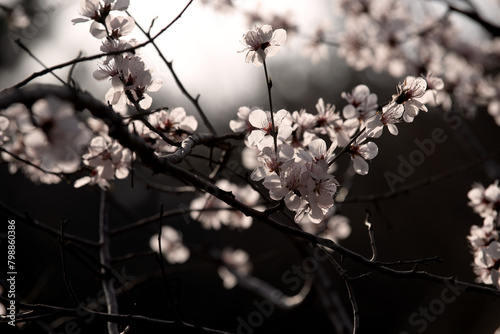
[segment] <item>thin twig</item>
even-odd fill
[[[274,148],[275,156],[278,157],[277,132],[276,126],[275,126],[273,110],[272,97],[271,91],[272,87],[272,81],[268,74],[266,62],[264,57],[263,61],[264,73],[265,73],[267,90],[270,108],[270,115],[272,128],[272,132],[271,133],[273,138],[274,144]]]
[[[353,334],[359,333],[359,312],[356,300],[352,286],[352,279],[348,277],[345,271],[339,263],[335,259],[331,254],[327,254],[330,256],[328,258],[344,281],[347,289],[350,302],[352,307],[353,315]]]
[[[72,286],[68,276],[66,263],[65,258],[65,253],[64,244],[65,246],[64,234],[65,228],[68,222],[68,220],[62,220],[61,222],[60,243],[60,251],[61,261],[63,272],[63,278],[65,282],[67,289],[74,304],[75,305],[79,305],[79,302],[75,292]]]
[[[371,248],[372,250],[372,259],[371,257],[370,261],[376,261],[377,255],[377,250],[376,246],[375,241],[373,226],[369,221],[371,213],[370,212],[367,208],[366,210],[366,213],[365,224],[368,228],[369,235]]]
[[[99,253],[100,257],[100,261],[103,267],[111,267],[110,241],[109,234],[109,221],[107,201],[106,196],[106,191],[101,189],[101,196],[99,218],[99,229],[100,243],[101,245]],[[107,308],[108,314],[118,314],[118,306],[115,291],[113,284],[114,280],[110,279],[108,272],[105,268],[101,268],[102,277],[101,278],[103,289],[106,299]],[[119,334],[117,322],[108,322],[108,334]]]
[[[44,173],[56,176],[60,178],[61,179],[67,180],[66,176],[64,174],[50,171],[46,170],[41,167],[36,165],[28,160],[24,159],[17,155],[7,150],[2,147],[0,147],[0,151],[5,153],[11,156],[15,159],[19,161],[35,168],[43,172]]]
[[[47,70],[49,68],[39,59],[29,50],[27,46],[24,45],[20,39],[16,39],[15,42],[19,47],[25,51],[25,52],[45,69]],[[67,83],[57,75],[55,73],[51,72],[48,73],[52,74],[58,81],[60,81],[63,85],[68,86],[68,83]]]

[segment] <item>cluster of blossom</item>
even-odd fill
[[[408,76],[404,82],[399,84],[397,94],[393,95],[391,102],[379,109],[376,96],[364,84],[354,88],[351,93],[343,93],[342,96],[348,103],[341,112],[335,110],[335,105],[325,104],[321,97],[316,105],[317,113],[312,115],[304,109],[291,113],[283,109],[272,115],[269,111],[244,107],[239,108],[238,119],[230,121],[230,126],[233,131],[246,133],[245,141],[247,153],[243,153],[243,161],[246,167],[253,170],[251,177],[254,181],[262,180],[272,199],[283,200],[288,209],[296,212],[295,221],[299,222],[305,217],[315,223],[320,223],[334,204],[333,197],[337,190],[338,183],[333,175],[329,175],[329,167],[335,159],[334,151],[338,146],[350,154],[356,174],[367,175],[369,168],[367,161],[374,158],[378,153],[377,144],[366,140],[371,137],[378,138],[386,125],[393,135],[399,134],[395,124],[402,121],[411,122],[420,110],[427,111],[424,101],[443,86],[443,81],[429,74],[427,79]],[[258,66],[265,62],[266,58],[277,54],[279,46],[284,43],[286,33],[280,29],[273,32],[271,26],[267,25],[248,32],[243,38],[247,46],[246,61]],[[330,142],[329,148],[325,140]]]
[[[73,173],[80,169],[81,163],[81,154],[91,139],[91,132],[75,115],[74,106],[55,97],[50,96],[39,100],[29,107],[22,104],[14,104],[5,110],[1,111],[0,122],[0,143],[2,147],[2,160],[9,163],[9,172],[14,173],[20,170],[34,182],[38,182],[50,184],[57,183],[61,180],[60,173]]]
[[[335,46],[340,57],[344,58],[348,65],[358,71],[370,68],[377,72],[386,71],[396,78],[407,74],[416,75],[432,72],[444,79],[446,83],[446,89],[441,90],[436,100],[427,102],[432,103],[438,100],[445,110],[451,110],[457,107],[467,116],[474,116],[479,106],[486,106],[496,123],[500,126],[500,75],[497,70],[500,59],[500,38],[484,33],[477,38],[461,37],[466,30],[452,14],[453,10],[450,4],[426,3],[416,7],[411,1],[373,0],[338,0],[333,12],[342,17],[343,30],[336,39],[331,32],[327,38],[331,25],[328,20],[319,20],[316,27],[306,32],[298,26],[293,18],[295,13],[276,14],[268,10],[262,10],[258,4],[255,10],[244,12],[250,25],[268,22],[274,27],[285,29],[291,36],[300,32],[300,37],[311,36],[300,49],[303,55],[310,58],[314,64],[329,57],[328,46]],[[232,0],[214,2],[215,9],[226,11],[237,7]],[[487,73],[498,73],[492,77]]]
[[[470,231],[470,235],[467,237],[471,246],[474,257],[473,268],[478,282],[486,284],[491,284],[500,290],[500,240],[499,236],[500,226],[500,192],[499,181],[497,180],[485,189],[481,184],[477,184],[468,192],[469,204],[484,220],[482,226],[473,225]]]
[[[500,125],[500,75],[491,78],[486,75],[496,68],[500,60],[500,38],[491,39],[482,37],[468,39],[457,37],[463,31],[463,27],[458,25],[451,14],[451,8],[446,4],[424,4],[420,6],[429,14],[424,14],[415,9],[411,1],[340,0],[338,10],[344,19],[344,32],[338,40],[339,47],[338,53],[352,67],[358,71],[369,67],[378,72],[386,71],[395,77],[408,73],[417,75],[421,73],[432,72],[441,77],[446,83],[446,88],[439,93],[438,99],[446,110],[459,106],[465,114],[472,116],[476,113],[478,106],[486,106],[498,125]]]
[[[143,109],[150,108],[153,99],[145,92],[154,92],[160,90],[162,83],[161,79],[153,79],[152,72],[145,64],[135,49],[135,53],[127,52],[107,56],[99,70],[94,72],[94,77],[98,80],[110,79],[112,86],[106,94],[106,101],[113,106],[116,111],[126,114],[128,105],[138,106]],[[126,50],[138,44],[134,39],[127,41],[121,38],[130,33],[135,26],[134,20],[128,16],[115,16],[110,13],[114,11],[126,11],[129,5],[129,0],[81,0],[79,10],[82,18],[72,19],[73,23],[92,21],[90,31],[93,36],[102,40],[101,51],[106,53]]]
[[[190,204],[191,218],[200,222],[205,229],[212,229],[219,230],[223,224],[232,229],[248,229],[252,224],[252,218],[245,215],[239,211],[231,208],[230,206],[208,193],[206,193],[194,199]],[[257,210],[263,210],[263,207],[258,205],[260,197],[259,193],[252,189],[250,185],[241,187],[222,178],[214,184],[219,188],[232,193],[236,199],[244,204]]]
[[[161,248],[162,254],[169,263],[173,264],[186,262],[190,256],[190,252],[188,248],[182,243],[182,233],[173,228],[169,226],[163,226],[161,233]],[[160,247],[158,240],[158,234],[154,234],[150,239],[149,245],[152,250],[159,253]]]
[[[135,120],[130,123],[129,127],[131,132],[138,134],[140,136],[155,149],[156,154],[161,155],[175,151],[176,147],[171,145],[164,140],[158,133],[162,134],[167,138],[175,142],[179,142],[185,139],[194,133],[198,126],[198,122],[193,115],[188,116],[182,107],[179,107],[172,110],[158,110],[148,115],[148,121],[156,131],[156,132],[145,126],[144,122]]]

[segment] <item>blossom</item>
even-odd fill
[[[393,102],[404,105],[404,115],[403,115],[405,122],[412,122],[414,117],[417,115],[419,110],[427,111],[426,106],[422,103],[423,97],[426,91],[427,87],[427,81],[423,78],[418,78],[411,76],[407,76],[404,82],[398,85],[398,94],[393,95]]]
[[[305,212],[310,220],[315,223],[319,223],[323,220],[325,215],[334,203],[333,197],[337,190],[338,183],[333,175],[315,173],[312,171],[308,173],[304,173],[302,176],[306,181],[302,180],[302,182],[306,184],[306,196],[307,204],[305,208]]]
[[[167,135],[171,139],[175,141],[180,141],[186,138],[195,132],[198,126],[198,123],[195,117],[191,115],[187,117],[186,111],[180,106],[169,111],[163,109],[149,115],[148,120],[154,127]],[[151,131],[151,135],[158,136],[158,135]]]
[[[286,144],[280,144],[278,147],[278,153],[276,154],[273,146],[266,146],[257,157],[259,164],[254,170],[251,175],[251,180],[257,181],[262,179],[274,173],[279,173],[293,163],[294,150],[290,145]]]
[[[342,147],[346,146],[350,141],[350,137],[356,129],[357,125],[350,124],[343,121],[339,114],[335,112],[335,106],[330,104],[325,104],[321,97],[316,105],[318,113],[316,116],[316,125],[315,132],[322,134],[328,134],[332,141],[337,141],[338,145]]]
[[[313,36],[310,40],[301,50],[302,55],[310,58],[313,64],[317,64],[323,59],[327,59],[329,54],[328,50],[328,46],[324,42],[324,36],[326,31],[330,28],[331,24],[330,20],[325,20],[320,22],[315,29]]]
[[[249,115],[252,111],[249,107],[243,106],[238,109],[238,110],[237,114],[238,118],[237,120],[231,120],[229,124],[230,127],[232,131],[238,133],[240,132],[251,133],[251,131],[255,129],[249,120]]]
[[[336,243],[340,240],[346,239],[351,233],[351,227],[349,223],[349,219],[342,215],[334,215],[328,219],[325,229],[321,232],[319,236],[330,239]]]
[[[500,193],[499,180],[496,180],[493,184],[489,185],[486,189],[480,184],[475,184],[471,190],[469,191],[467,195],[470,201],[469,201],[468,205],[472,207],[474,211],[484,218],[490,216],[496,216],[496,211],[500,204]]]
[[[403,105],[392,102],[382,108],[382,113],[377,114],[367,123],[366,128],[367,136],[377,138],[382,134],[384,126],[388,126],[387,127],[389,131],[392,135],[398,135],[398,130],[395,124],[400,123],[404,112]]]
[[[163,226],[161,232],[161,248],[162,254],[168,262],[172,264],[179,263],[183,263],[187,261],[190,256],[190,252],[188,248],[182,244],[182,233],[173,228],[169,226]],[[156,252],[160,252],[158,238],[158,233],[150,238],[149,245],[152,250]]]
[[[351,119],[357,119],[360,125],[362,125],[366,122],[376,113],[378,106],[377,102],[378,98],[376,94],[370,92],[369,88],[365,85],[358,85],[354,87],[351,93],[344,92],[341,94],[342,98],[346,99],[349,104],[344,107],[342,112],[344,117],[348,120]]]
[[[292,147],[297,148],[307,146],[313,140],[317,138],[317,137],[313,132],[316,125],[316,117],[310,113],[307,112],[306,109],[302,109],[299,111],[294,111],[291,116],[292,119],[295,124],[293,127],[292,140]]]
[[[442,79],[439,77],[435,76],[432,72],[428,72],[426,76],[425,75],[425,80],[427,83],[427,89],[424,95],[423,100],[424,103],[430,103],[434,105],[435,105],[439,104],[437,100],[437,97],[438,91],[442,91],[444,87],[444,83]]]
[[[295,163],[290,165],[285,169],[283,169],[279,176],[277,174],[273,174],[266,178],[263,184],[269,191],[270,197],[274,200],[280,200],[284,198],[284,202],[288,209],[295,211],[303,204],[300,194],[300,190],[305,188],[301,182],[302,180],[302,175],[306,169],[304,164]]]
[[[223,281],[223,286],[227,289],[232,289],[237,283],[238,278],[234,275],[247,275],[251,272],[252,266],[249,260],[249,255],[244,251],[240,249],[233,250],[232,248],[224,248],[221,254],[221,260],[223,265],[218,268],[218,273]]]
[[[124,148],[116,141],[111,142],[100,136],[95,136],[89,144],[89,152],[83,155],[84,163],[90,167],[90,176],[86,176],[75,181],[74,187],[78,188],[86,184],[97,184],[103,189],[107,189],[109,185],[108,181],[115,178],[120,179],[125,179],[128,175],[132,157],[130,150]]]
[[[24,136],[23,142],[26,147],[26,153],[29,157],[40,161],[40,167],[45,170],[53,172],[73,173],[79,169],[81,162],[81,152],[90,140],[91,134],[84,124],[75,117],[74,105],[54,97],[49,96],[45,99],[41,99],[34,103],[32,107],[33,119],[35,127],[27,130]]]
[[[127,10],[129,4],[129,0],[81,0],[79,6],[79,11],[83,18],[77,18],[72,20],[73,24],[94,20],[99,22],[103,22],[106,17],[108,16],[110,11],[115,10],[123,11]]]
[[[476,225],[473,225],[470,230],[470,235],[466,237],[469,241],[474,251],[476,251],[485,246],[489,244],[493,241],[498,241],[499,239],[498,231],[495,228],[495,223],[496,217],[492,216],[489,216],[484,219],[483,226],[480,227]]]
[[[277,55],[279,51],[279,47],[285,43],[287,37],[285,29],[278,29],[273,31],[271,25],[264,25],[262,26],[255,26],[255,31],[250,30],[245,34],[243,36],[244,44],[248,47],[238,52],[243,52],[248,50],[245,60],[247,63],[251,62],[258,67],[264,63],[267,57],[271,57]]]
[[[105,26],[100,24],[95,24],[91,25],[90,31],[93,36],[99,39],[105,38],[106,36],[110,40],[119,40],[123,36],[128,35],[133,30],[135,26],[135,22],[132,17],[124,17],[120,16],[116,17],[111,15],[106,17],[105,22]]]
[[[353,167],[357,174],[364,175],[368,174],[369,167],[366,161],[374,158],[378,153],[378,148],[376,144],[372,142],[369,142],[364,144],[354,144],[349,148],[348,152],[351,156],[353,163]]]
[[[10,122],[8,118],[4,116],[0,116],[0,145],[2,145],[6,140],[7,142],[8,138],[5,134]]]
[[[487,246],[482,248],[476,252],[474,260],[474,271],[478,276],[477,280],[482,283],[487,284],[493,284],[496,288],[500,290],[500,242],[494,241]]]
[[[91,25],[90,30],[94,37],[99,38],[104,38],[106,35],[105,30],[103,35],[100,28],[101,24],[105,24],[111,11],[115,10],[120,11],[126,11],[129,5],[130,0],[81,0],[79,6],[79,14],[84,17],[72,19],[73,24],[85,22],[92,20],[93,21]]]
[[[138,56],[132,57],[115,57],[112,65],[108,65],[106,69],[102,69],[94,73],[94,77],[101,80],[107,78],[106,74],[111,77],[112,82],[112,86],[108,91],[105,97],[107,102],[115,106],[116,111],[124,113],[126,110],[126,104],[133,105],[137,102],[142,109],[146,109],[150,107],[152,103],[152,98],[145,92],[157,92],[161,87],[162,83],[162,79],[153,79],[151,70],[147,69],[145,64]],[[129,101],[129,97],[133,100]]]
[[[249,114],[249,123],[255,128],[247,138],[250,146],[256,145],[261,150],[266,146],[272,146],[274,141],[272,134],[273,134],[273,130],[271,116],[270,112],[265,112],[262,110],[258,109],[253,111]],[[274,123],[277,139],[284,142],[292,133],[293,129],[292,129],[290,120],[287,117],[290,113],[284,109],[280,110],[274,114]]]
[[[332,161],[334,157],[333,153],[337,146],[337,142],[333,142],[327,150],[327,146],[325,141],[321,139],[316,139],[311,141],[308,147],[309,148],[308,152],[302,149],[299,150],[298,157],[305,161],[319,165],[323,168],[325,173],[328,168],[328,164]]]

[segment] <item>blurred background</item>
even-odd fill
[[[224,6],[224,1],[194,1],[184,15],[156,41],[193,97],[200,93],[200,103],[219,133],[231,132],[228,125],[240,106],[268,106],[263,69],[244,62],[242,35],[254,25],[250,14],[257,12],[271,20],[273,13],[285,17],[296,26],[278,55],[267,63],[273,82],[273,101],[275,108],[293,111],[304,108],[313,113],[319,97],[341,109],[347,104],[340,96],[362,82],[378,95],[379,103],[389,100],[405,76],[397,77],[370,69],[355,72],[337,55],[338,47],[328,44],[328,55],[315,64],[302,53],[304,46],[314,34],[314,29],[321,20],[328,19],[330,24],[324,39],[335,42],[343,31],[343,20],[336,1],[234,1],[235,6]],[[418,267],[438,275],[451,276],[466,282],[475,282],[471,264],[473,260],[466,237],[472,225],[481,225],[482,219],[467,206],[467,193],[475,181],[487,186],[500,176],[498,154],[485,163],[386,200],[355,201],[360,196],[390,192],[384,173],[397,173],[401,157],[406,160],[417,147],[415,141],[431,138],[433,129],[442,129],[447,137],[412,175],[396,185],[396,189],[463,166],[498,148],[500,130],[484,107],[480,107],[471,119],[455,113],[459,124],[447,121],[442,109],[430,107],[428,113],[421,113],[412,124],[400,124],[398,137],[386,134],[376,140],[380,154],[371,162],[369,175],[354,177],[346,202],[340,206],[339,213],[349,217],[352,233],[341,245],[371,258],[370,240],[364,222],[366,208],[370,211],[380,261],[409,260],[439,256],[444,262]],[[217,274],[218,263],[205,259],[203,249],[242,248],[249,253],[253,268],[252,274],[289,295],[296,293],[282,278],[283,274],[302,262],[305,256],[298,251],[295,241],[257,221],[245,232],[223,228],[219,231],[206,230],[187,216],[178,215],[162,222],[182,231],[185,240],[196,247],[189,261],[180,265],[166,265],[167,282],[175,288],[180,313],[191,323],[232,333],[237,332],[242,319],[247,321],[263,298],[240,286],[226,290]],[[19,173],[11,175],[6,164],[0,164],[0,220],[5,226],[8,219],[16,219],[17,265],[17,295],[19,301],[74,308],[63,278],[59,242],[56,237],[20,220],[13,210],[58,230],[62,220],[69,220],[65,232],[98,241],[100,189],[95,186],[76,189],[71,184],[36,185]],[[499,325],[499,299],[472,292],[462,292],[427,322],[425,328],[408,320],[414,313],[440,300],[445,286],[416,279],[396,279],[374,272],[367,277],[354,281],[353,287],[359,309],[361,333],[494,333]],[[78,17],[79,0],[17,1],[0,1],[3,10],[0,27],[0,90],[9,87],[43,68],[14,42],[18,37],[46,67],[83,55],[99,53],[100,41],[89,35],[89,23],[73,25],[71,19]],[[183,185],[173,176],[152,175],[149,170],[136,166],[133,188],[130,178],[114,182],[110,193],[110,222],[113,229],[159,213],[161,203],[166,210],[187,207],[195,194],[166,194],[149,188],[141,180],[148,179],[163,185]],[[151,254],[113,263],[113,268],[134,282],[134,287],[119,296],[119,313],[173,320],[173,315],[157,263]],[[301,304],[290,310],[275,309],[259,326],[242,333],[336,333],[322,302],[322,293],[313,288]],[[148,45],[140,51],[147,64],[163,82],[162,90],[152,94],[155,107],[181,107],[199,119],[195,109],[181,93],[154,49]],[[184,7],[185,1],[131,1],[129,12],[138,24],[147,29],[157,16],[152,31],[156,32],[173,20]],[[105,333],[104,323],[89,319],[54,318],[19,326],[15,331],[29,333]],[[81,260],[68,253],[66,257],[68,277],[80,301],[90,303],[100,296],[101,283]],[[159,229],[156,222],[143,228],[114,236],[111,245],[112,255],[118,258],[127,254],[149,252],[149,238]],[[79,63],[72,73],[80,88],[102,99],[109,87],[109,81],[97,81],[91,76],[99,61]],[[328,262],[324,267],[348,315],[352,317],[351,307],[343,280]],[[190,333],[195,329],[144,326],[132,328],[131,333],[167,332]],[[485,19],[499,18],[498,3],[483,0],[480,7]],[[349,276],[358,276],[370,270],[345,258],[342,263]],[[339,161],[336,176],[341,184],[350,162],[347,156]],[[21,5],[26,15],[14,21],[11,11]],[[57,83],[49,74],[35,81]],[[136,29],[131,36],[142,42],[145,37]],[[238,149],[230,160],[240,164]],[[13,329],[1,322],[2,334]],[[0,269],[0,280],[5,285],[4,269]],[[77,330],[66,326],[72,321],[77,322]],[[65,78],[69,69],[56,72]],[[207,151],[200,147],[196,153],[207,155]],[[200,120],[199,131],[206,132]],[[88,255],[98,256],[94,249]],[[234,182],[241,180],[233,175]]]

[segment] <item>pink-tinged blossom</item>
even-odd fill
[[[122,51],[134,47],[138,44],[137,40],[133,39],[127,41],[120,39],[119,40],[113,39],[104,39],[100,48],[103,53],[109,53]],[[135,49],[134,51],[124,52],[120,54],[107,55],[105,59],[102,64],[107,65],[112,59],[117,58],[131,57],[139,54],[139,49]]]
[[[403,117],[406,122],[412,122],[414,118],[418,115],[419,110],[427,111],[427,107],[423,103],[423,97],[426,91],[427,87],[427,83],[425,79],[420,77],[407,76],[404,82],[398,85],[398,94],[393,95],[393,102],[398,104],[402,104],[404,108],[404,112]]]
[[[252,110],[249,107],[243,106],[238,109],[238,110],[237,114],[238,118],[237,120],[231,120],[229,124],[230,127],[232,131],[237,133],[242,132],[244,132],[248,134],[252,132],[255,128],[252,125],[249,120],[249,116]]]
[[[35,127],[24,134],[24,144],[26,148],[26,154],[30,157],[40,161],[40,167],[45,170],[53,172],[73,173],[79,169],[81,162],[81,153],[91,138],[91,134],[84,124],[76,118],[73,105],[54,97],[50,97],[36,101],[31,108]]]
[[[311,171],[307,173],[303,173],[301,182],[306,185],[306,191],[305,195],[307,204],[305,208],[305,212],[310,220],[314,223],[318,223],[322,221],[325,215],[334,203],[333,197],[337,190],[338,183],[333,175],[317,173]]]
[[[95,37],[101,39],[107,37],[112,40],[119,40],[123,36],[125,36],[132,32],[135,27],[135,22],[132,17],[124,17],[120,16],[116,17],[112,16],[108,16],[105,21],[106,27],[102,25],[91,27],[91,34]]]
[[[469,201],[468,205],[472,207],[474,211],[484,218],[490,216],[496,216],[496,212],[500,205],[500,191],[499,182],[497,179],[493,184],[489,185],[486,189],[480,184],[475,184],[471,190],[469,191],[467,195],[470,201]]]
[[[325,229],[320,233],[320,237],[327,238],[337,243],[341,240],[346,239],[351,233],[351,227],[348,218],[342,215],[334,215],[328,219]]]
[[[422,103],[427,103],[431,105],[438,105],[438,92],[443,90],[444,86],[444,84],[443,80],[439,77],[435,76],[432,72],[430,72],[425,76],[425,80],[427,83],[427,89],[422,99]]]
[[[305,165],[303,164],[295,163],[290,165],[285,169],[283,169],[279,176],[276,174],[270,174],[262,184],[269,190],[270,197],[275,200],[280,200],[284,198],[285,205],[291,210],[296,211],[303,205],[300,193],[300,189],[305,189],[305,185],[301,184],[302,175],[305,171]]]
[[[351,93],[346,93],[344,91],[341,95],[349,104],[344,107],[342,112],[344,117],[348,120],[353,119],[357,119],[362,127],[376,112],[378,107],[377,103],[378,99],[376,94],[370,92],[369,88],[365,85],[359,85],[354,87]]]
[[[109,75],[112,80],[112,86],[105,96],[107,102],[114,106],[117,111],[122,113],[126,113],[126,104],[133,105],[133,102],[129,100],[128,92],[130,94],[130,98],[134,100],[142,109],[146,109],[150,107],[152,103],[152,99],[146,92],[157,92],[161,87],[162,83],[162,79],[153,79],[151,70],[147,69],[143,61],[138,57],[115,57],[115,63],[110,68]],[[101,71],[98,75],[94,74],[95,79],[102,79],[107,78]]]
[[[161,110],[149,115],[148,120],[152,125],[169,136],[172,140],[177,141],[185,139],[188,135],[192,135],[197,129],[198,123],[195,117],[191,115],[187,116],[186,112],[183,107],[178,107],[171,110]]]
[[[259,109],[252,111],[249,115],[249,123],[255,128],[247,138],[250,146],[257,146],[261,151],[265,146],[274,146],[274,140],[272,135],[273,131],[271,117],[270,113]],[[290,119],[288,117],[290,113],[283,108],[274,114],[274,122],[275,130],[277,133],[277,139],[283,142],[292,134],[293,130]]]
[[[287,36],[285,29],[278,29],[273,31],[271,25],[265,25],[261,26],[255,26],[255,30],[251,30],[242,36],[246,48],[238,52],[248,51],[244,60],[248,63],[251,62],[258,67],[263,64],[267,57],[271,57],[277,55],[279,51],[279,47],[285,43]]]
[[[84,164],[90,167],[90,175],[76,180],[74,185],[76,189],[87,184],[98,184],[102,189],[106,189],[110,186],[108,181],[115,179],[123,179],[128,176],[132,158],[130,150],[124,148],[116,141],[111,142],[102,137],[98,136],[93,138],[89,145],[89,152],[83,155]]]
[[[184,263],[188,260],[190,256],[190,252],[188,248],[182,243],[182,233],[175,229],[169,226],[163,226],[161,233],[161,248],[162,254],[167,261],[172,264],[180,263]],[[151,237],[149,243],[151,249],[156,252],[160,252],[158,239],[159,235],[157,234]]]
[[[197,128],[198,123],[194,116],[187,116],[185,111],[181,106],[170,111],[161,109],[163,110],[156,111],[148,116],[148,122],[157,130],[162,133],[168,138],[176,142],[179,142],[187,138],[188,136],[193,134]],[[132,121],[129,126],[130,131],[136,133],[155,149],[156,154],[161,155],[167,152],[173,152],[178,148],[169,144],[165,141],[154,131],[145,126],[142,121]]]
[[[500,290],[500,242],[495,241],[484,247],[480,248],[475,254],[474,263],[474,271],[478,277],[477,276],[477,281],[481,283],[493,285]]]
[[[381,136],[384,127],[386,126],[392,135],[398,135],[398,130],[395,124],[400,123],[404,112],[403,105],[392,102],[382,108],[382,113],[377,113],[366,125],[366,132],[368,137],[377,138]]]
[[[325,174],[328,168],[328,164],[333,160],[334,156],[333,152],[337,147],[337,143],[334,141],[327,150],[326,142],[322,139],[316,139],[311,141],[308,147],[308,151],[301,149],[299,150],[298,157],[303,160],[310,163],[316,164],[324,168]]]
[[[328,45],[324,42],[325,38],[324,37],[327,30],[330,29],[331,24],[329,20],[325,20],[320,23],[316,27],[312,37],[301,49],[301,52],[303,56],[310,58],[313,64],[317,64],[324,59],[328,59],[329,54],[328,49]]]
[[[287,168],[294,162],[294,150],[290,145],[286,144],[280,144],[278,147],[278,153],[276,157],[274,146],[266,146],[257,157],[259,164],[254,170],[251,175],[251,180],[257,181],[267,177],[275,173],[279,174],[283,170]]]
[[[473,225],[470,230],[470,235],[466,237],[469,241],[473,250],[476,251],[485,246],[489,244],[493,241],[499,241],[499,236],[498,231],[495,229],[500,227],[497,222],[497,217],[493,216],[489,216],[484,219],[483,226],[480,227],[476,225]]]
[[[8,136],[6,136],[6,131],[8,127],[10,122],[8,118],[3,116],[0,116],[0,145],[1,145],[8,140]]]
[[[240,249],[233,250],[232,248],[224,248],[221,254],[221,260],[223,265],[218,268],[218,273],[223,281],[223,286],[227,289],[232,289],[237,283],[238,279],[233,273],[244,276],[249,274],[252,269],[252,265],[249,261],[249,255],[244,251]]]
[[[319,223],[314,223],[305,216],[299,223],[303,230],[309,233],[325,238],[329,239],[337,243],[341,240],[345,239],[350,236],[351,231],[351,227],[348,218],[342,215],[331,215],[334,210],[330,209],[325,216],[325,218]]]
[[[350,137],[356,129],[357,125],[345,123],[338,113],[335,112],[335,106],[330,104],[325,104],[321,97],[316,105],[318,113],[316,116],[316,126],[315,131],[320,134],[328,134],[328,135],[332,141],[337,141],[339,147],[344,147],[349,143]]]
[[[129,5],[129,0],[80,0],[79,12],[82,17],[71,20],[73,24],[85,22],[93,20],[90,29],[93,36],[100,39],[106,37],[106,31],[101,28],[106,22],[108,20],[110,12],[114,10],[121,11],[126,11]]]
[[[353,166],[356,173],[360,175],[365,175],[369,172],[369,167],[367,161],[374,158],[378,153],[378,149],[377,145],[373,142],[369,142],[364,144],[354,144],[349,148],[348,152],[351,156],[351,160],[353,161]]]
[[[294,111],[291,116],[293,123],[294,123],[292,141],[291,145],[295,148],[305,147],[308,146],[311,141],[317,138],[317,137],[313,132],[316,125],[316,116],[309,113],[304,108],[299,111]]]

